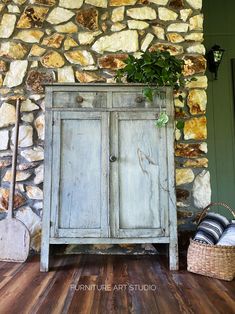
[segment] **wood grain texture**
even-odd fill
[[[20,221],[11,217],[10,217],[0,221],[0,260],[3,261],[21,262],[25,262],[27,258],[29,253],[30,235],[28,230],[24,224]]]
[[[49,245],[50,233],[51,197],[52,170],[52,161],[53,157],[52,152],[52,129],[53,125],[52,112],[48,111],[45,115],[45,135],[44,148],[45,146],[44,159],[48,161],[44,164],[44,189],[43,208],[48,210],[43,210],[42,224],[42,228],[41,251],[41,262],[40,267],[41,271],[48,271],[49,265]],[[48,91],[46,94],[45,100],[48,108],[52,108],[52,94],[51,87],[47,87]]]
[[[107,138],[105,137],[108,127],[108,121],[107,114],[93,112],[81,113],[77,112],[71,113],[65,112],[61,113],[54,113],[55,118],[54,131],[54,164],[57,170],[53,179],[54,185],[52,212],[52,221],[56,222],[54,229],[54,234],[59,237],[71,236],[78,237],[99,237],[100,235],[107,236],[108,229],[107,188],[107,174],[108,152],[105,154],[107,147]]]
[[[163,256],[102,256],[82,255],[72,255],[68,256],[56,256],[51,263],[51,273],[39,273],[39,257],[32,257],[24,264],[0,263],[0,277],[1,281],[0,290],[0,313],[55,314],[90,313],[94,314],[107,313],[130,313],[139,314],[146,313],[161,314],[170,313],[179,314],[183,313],[196,314],[224,314],[235,314],[235,282],[226,282],[193,274],[186,271],[184,262],[182,263],[180,272],[169,272],[167,264],[167,258]],[[152,288],[148,290],[144,289],[144,285]],[[106,290],[102,289],[102,285]]]
[[[118,115],[117,130],[118,138],[116,142],[118,153],[118,183],[117,192],[115,196],[119,198],[119,208],[117,208],[119,219],[119,224],[118,229],[130,229],[129,236],[137,236],[141,237],[145,233],[144,229],[152,229],[152,235],[154,238],[155,230],[161,228],[160,221],[160,206],[159,193],[160,189],[159,180],[159,152],[158,131],[154,125],[156,116],[154,114],[128,113],[121,113]],[[125,235],[128,236],[128,231],[125,230]]]
[[[62,92],[58,92],[54,93],[53,102],[53,107],[58,108],[66,106],[66,107],[71,108],[95,108],[106,107],[107,98],[106,97],[106,93],[102,92],[77,92],[75,91],[67,93],[69,92],[60,91]]]
[[[174,193],[174,153],[173,149],[174,111],[172,90],[168,88],[158,90],[166,95],[165,101],[157,95],[151,105],[142,95],[144,85],[138,84],[62,84],[55,85],[46,87],[46,114],[48,123],[51,118],[53,127],[47,126],[46,161],[46,168],[45,179],[48,190],[45,194],[42,250],[42,270],[48,270],[49,243],[59,244],[72,243],[135,243],[170,243],[170,269],[178,269],[177,251],[176,203]],[[165,109],[170,118],[166,128],[156,129],[155,122],[158,112]],[[110,155],[117,156],[117,161],[109,162]]]

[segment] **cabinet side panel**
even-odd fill
[[[101,167],[101,120],[97,119],[79,120],[67,119],[62,121],[61,128],[61,158],[60,181],[59,206],[59,228],[101,228],[101,176],[102,172]]]

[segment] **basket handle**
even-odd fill
[[[200,215],[197,223],[198,225],[204,217],[205,215],[208,211],[210,207],[215,206],[222,206],[228,210],[232,215],[235,219],[235,213],[233,209],[229,206],[226,204],[222,202],[214,202],[216,203],[211,203],[207,206],[205,208]]]

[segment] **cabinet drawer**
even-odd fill
[[[56,108],[97,108],[106,107],[107,97],[106,98],[106,93],[102,92],[55,92],[53,95],[53,107]]]
[[[159,100],[157,96],[155,98],[154,96],[154,101],[150,103],[151,102],[146,101],[146,99],[141,92],[113,92],[113,101],[112,105],[114,108],[123,107],[129,108],[131,107],[142,108],[146,108],[146,109],[159,107]]]

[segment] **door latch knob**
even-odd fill
[[[110,162],[115,162],[117,159],[117,157],[113,155],[112,154],[109,158]]]

